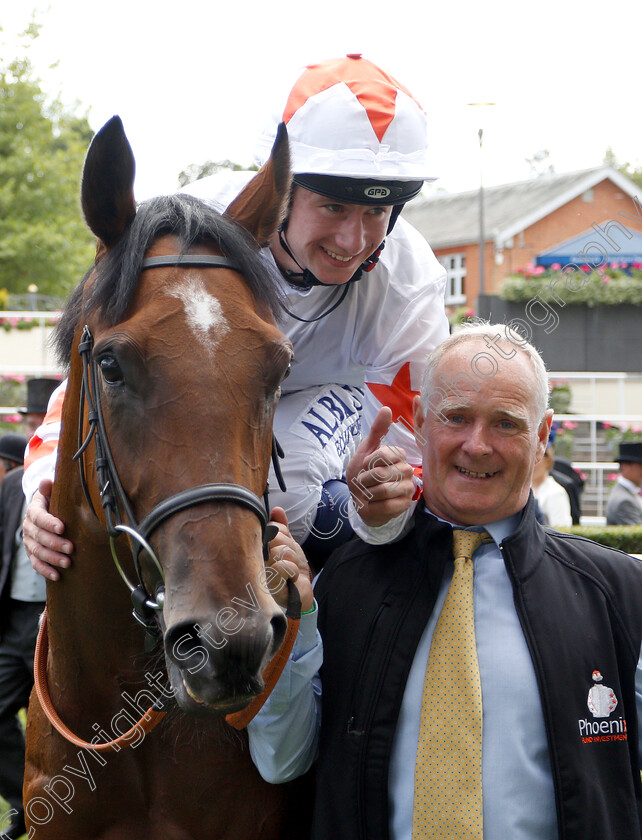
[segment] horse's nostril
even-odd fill
[[[166,657],[181,670],[185,676],[197,677],[199,681],[220,680],[243,683],[260,679],[261,669],[282,644],[287,628],[287,619],[280,610],[259,626],[248,620],[233,632],[223,632],[206,620],[200,622],[180,621],[168,628],[164,637]]]
[[[165,636],[165,647],[168,658],[183,670],[187,670],[190,674],[194,674],[211,664],[211,653],[216,647],[216,642],[208,633],[208,628],[186,622],[182,622],[169,629]]]
[[[273,636],[273,651],[276,652],[281,645],[285,637],[287,629],[287,618],[281,611],[273,616],[270,623],[271,625]]]

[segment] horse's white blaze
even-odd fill
[[[194,275],[187,275],[182,285],[173,290],[169,293],[183,303],[188,323],[198,340],[206,347],[214,351],[221,338],[230,331],[230,327],[225,317],[219,300],[207,291],[202,279]]]

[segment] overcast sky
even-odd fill
[[[481,173],[477,128],[484,127],[483,163],[484,183],[491,185],[526,178],[531,174],[525,159],[546,148],[557,173],[600,165],[609,145],[620,160],[642,166],[639,38],[642,20],[641,0],[541,0],[537,3],[410,0],[323,0],[227,1],[183,0],[173,4],[147,0],[51,0],[50,4],[18,0],[0,0],[2,61],[17,53],[15,35],[27,25],[35,8],[42,35],[27,51],[45,90],[70,106],[77,102],[95,130],[115,113],[121,115],[137,160],[136,198],[175,190],[178,173],[189,164],[228,158],[245,165],[252,163],[254,139],[271,103],[282,100],[298,70],[307,63],[357,51],[387,69],[419,99],[429,116],[431,149],[439,186],[448,190],[477,189]],[[496,102],[492,109],[472,109],[467,102]]]

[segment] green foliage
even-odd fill
[[[22,58],[0,64],[0,287],[12,293],[25,293],[29,284],[35,284],[41,294],[63,297],[76,285],[91,262],[95,242],[82,219],[79,202],[79,185],[84,157],[93,133],[86,118],[67,112],[59,101],[47,102],[28,59]]]
[[[529,301],[536,297],[560,305],[559,300],[563,300],[565,304],[610,305],[627,304],[642,305],[642,266],[637,263],[626,271],[619,268],[599,267],[591,271],[568,266],[565,272],[563,268],[542,270],[538,274],[525,270],[521,273],[508,276],[504,282],[500,294],[501,298],[512,301]]]
[[[0,328],[6,332],[10,332],[14,329],[20,331],[30,331],[36,328],[40,328],[44,325],[46,327],[53,327],[57,325],[59,318],[55,317],[48,318],[43,321],[39,318],[21,317],[16,317],[8,318],[0,316]]]
[[[551,388],[548,407],[552,408],[555,414],[567,414],[572,398],[572,394],[570,386],[567,381],[563,381],[556,380],[550,382]]]
[[[605,152],[603,160],[604,165],[610,166],[616,169],[642,188],[642,167],[633,167],[633,165],[627,162],[623,163],[619,162],[611,146],[609,146]]]
[[[180,188],[201,179],[217,173],[224,170],[237,171],[247,170],[248,171],[258,171],[257,165],[243,166],[226,159],[218,162],[207,161],[202,164],[191,164],[185,170],[181,171],[178,177]]]
[[[465,306],[459,306],[448,316],[451,328],[474,320],[475,316],[475,312],[472,308]]]
[[[618,549],[630,554],[642,554],[642,526],[637,525],[631,526],[584,526],[578,525],[560,529],[565,532],[588,538],[602,545]]]
[[[8,408],[14,408],[26,405],[26,377],[22,375],[0,375],[0,406]],[[23,423],[23,416],[14,412],[13,413],[0,415],[0,435],[11,432],[24,434]]]
[[[615,424],[605,421],[600,424],[604,433],[605,438],[610,447],[612,459],[616,459],[619,455],[619,444],[623,442],[642,442],[642,423],[637,423],[623,422]]]
[[[531,175],[531,177],[541,177],[554,174],[555,172],[555,168],[551,161],[550,151],[547,149],[543,149],[534,153],[531,158],[526,158],[525,161],[529,164]]]

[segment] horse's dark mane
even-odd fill
[[[132,299],[145,253],[158,237],[168,234],[176,235],[180,243],[179,253],[187,253],[194,245],[211,244],[223,255],[235,259],[249,288],[257,300],[266,304],[276,314],[279,294],[273,264],[261,257],[257,243],[245,230],[228,218],[223,216],[207,203],[185,193],[153,198],[140,204],[134,219],[122,238],[84,278],[70,297],[57,328],[54,341],[57,356],[61,364],[69,366],[75,328],[83,311],[94,312],[111,327],[123,319]],[[93,279],[88,296],[84,296],[84,288],[90,275]]]

